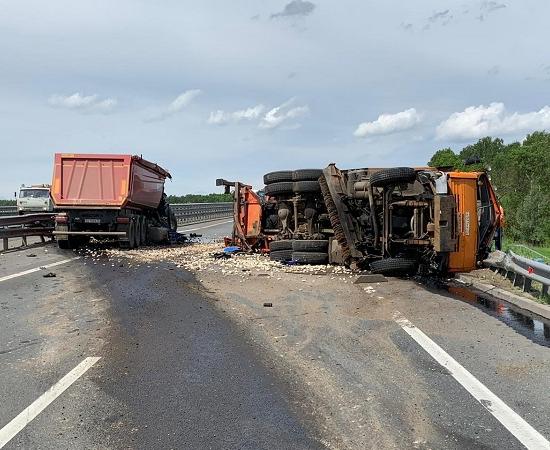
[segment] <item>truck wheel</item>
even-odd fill
[[[269,243],[270,252],[271,251],[292,250],[293,248],[293,240],[274,240]]]
[[[270,184],[266,185],[264,191],[266,195],[274,196],[281,195],[292,195],[293,191],[293,182],[277,182]]]
[[[133,249],[135,246],[135,234],[136,230],[135,227],[135,223],[131,220],[129,225],[127,234],[128,236],[128,241],[127,248]]]
[[[405,167],[396,167],[379,171],[370,176],[370,184],[374,187],[381,187],[386,186],[391,184],[395,184],[408,183],[414,181],[416,177],[416,173],[413,168]]]
[[[300,169],[302,170],[297,170],[293,172],[293,181],[297,182],[300,181],[318,181],[319,177],[323,175],[322,169]]]
[[[321,191],[320,185],[318,181],[299,181],[293,183],[293,191],[296,193],[317,193]]]
[[[328,264],[328,253],[324,252],[306,252],[302,251],[296,252],[296,251],[292,253],[292,260],[300,264],[309,264],[313,265],[322,264]]]
[[[413,259],[405,258],[387,258],[385,259],[378,260],[370,262],[370,269],[373,274],[407,274],[415,272],[417,267],[417,261]]]
[[[329,240],[293,240],[293,250],[296,252],[327,252]]]
[[[70,249],[70,244],[69,240],[62,239],[64,240],[57,240],[58,246],[59,249],[66,250]]]
[[[140,226],[141,228],[141,244],[143,245],[147,245],[148,241],[147,230],[148,225],[147,220],[145,217],[142,217]]]
[[[271,260],[276,261],[283,262],[288,261],[292,259],[292,250],[279,250],[277,251],[271,251],[269,256]]]
[[[142,243],[141,240],[141,218],[139,217],[136,218],[135,227],[136,225],[135,232],[135,244],[136,248],[140,247]]]
[[[293,171],[277,171],[268,173],[264,175],[263,179],[266,186],[273,183],[293,181]]]

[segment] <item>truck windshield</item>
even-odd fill
[[[26,189],[20,191],[20,197],[23,198],[48,198],[49,196],[49,190],[43,189]]]

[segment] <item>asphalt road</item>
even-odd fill
[[[165,266],[130,268],[106,261],[82,258],[50,269],[56,273],[56,278],[42,278],[48,269],[1,282],[1,307],[4,318],[0,330],[0,398],[4,401],[0,413],[1,428],[86,357],[99,356],[101,360],[7,444],[6,448],[60,449],[65,448],[271,448],[320,448],[313,429],[290,405],[284,382],[276,379],[260,362],[242,332],[220,314],[191,274]],[[48,246],[0,256],[0,277],[67,259],[67,253]],[[217,232],[211,223],[186,228],[202,227]]]
[[[550,438],[550,350],[545,341],[534,339],[517,324],[513,327],[477,306],[406,280],[393,280],[375,287],[375,294],[342,278],[310,277],[286,274],[250,277],[247,282],[210,272],[200,284],[194,274],[167,263],[134,264],[124,260],[82,256],[47,245],[0,255],[0,400],[0,436],[14,418],[88,357],[100,358],[10,440],[4,448],[70,449],[77,448],[282,448],[524,448],[515,435],[492,415],[490,406],[481,404],[394,319],[398,310],[546,439]],[[179,231],[201,233],[205,242],[222,238],[230,229],[227,220],[184,227]],[[274,302],[271,310],[261,306],[268,298]],[[57,276],[43,278],[50,271]]]

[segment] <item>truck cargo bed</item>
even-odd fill
[[[63,154],[57,153],[55,157],[55,162],[52,189],[52,197],[56,208],[123,208],[127,207],[142,208],[156,208],[159,204],[163,193],[165,178],[171,178],[169,173],[155,164],[149,162],[138,156],[105,154]]]

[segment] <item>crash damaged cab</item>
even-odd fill
[[[333,259],[340,258],[343,263],[350,266],[368,267],[375,273],[408,272],[466,272],[476,269],[487,256],[494,238],[501,236],[502,211],[486,172],[447,172],[429,168],[415,168],[401,167],[381,169],[364,169],[340,170],[333,164],[327,167],[319,180],[321,189],[328,211],[336,242],[332,246]]]

